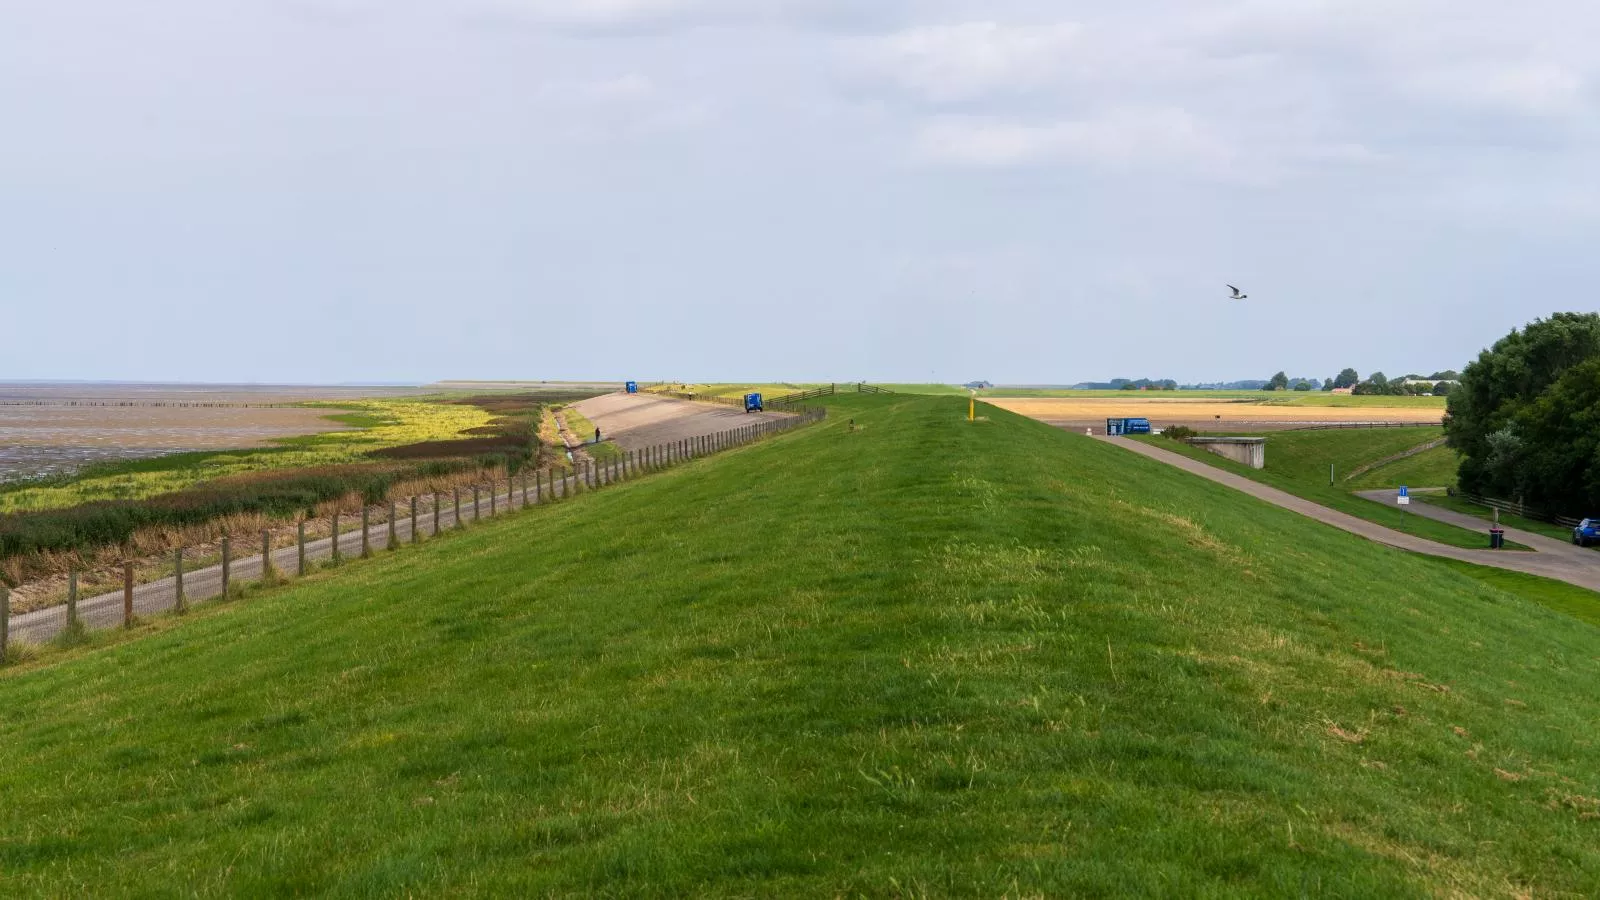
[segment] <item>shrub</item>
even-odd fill
[[[1163,435],[1172,440],[1185,442],[1197,436],[1198,432],[1187,426],[1180,425],[1170,427],[1164,430]]]

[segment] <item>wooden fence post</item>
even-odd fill
[[[370,509],[364,502],[361,512],[361,558],[365,559],[371,557],[372,553],[370,545]]]
[[[525,508],[529,505],[529,493],[527,473],[525,469],[520,472],[521,484],[522,507]]]
[[[458,485],[453,488],[454,510],[454,526],[458,529],[464,528],[465,524],[462,516],[461,505],[460,487]]]
[[[222,600],[230,599],[231,589],[231,535],[225,534],[222,539],[221,546],[222,559],[221,570]]]
[[[333,562],[337,563],[341,560],[340,539],[340,530],[339,526],[340,514],[337,508],[332,515],[332,531],[331,544],[332,550],[331,557]]]
[[[276,571],[273,563],[271,549],[271,531],[264,528],[261,533],[262,545],[262,557],[263,561],[262,576],[263,581],[270,580],[276,577]]]
[[[131,629],[133,624],[134,564],[130,561],[124,561],[124,594],[123,598],[124,614],[124,627]]]
[[[414,494],[410,499],[410,529],[411,541],[413,544],[420,543],[421,537],[418,527],[418,497]]]
[[[391,552],[397,549],[399,545],[397,530],[397,510],[395,501],[391,499],[388,503],[388,525],[387,532],[388,540],[387,551]]]
[[[489,496],[491,507],[491,517],[498,516],[498,502],[497,498],[498,492],[496,485],[491,476],[489,483]]]
[[[183,588],[183,551],[181,547],[175,550],[174,557],[175,572],[174,576],[175,592],[175,611],[180,614],[186,612],[186,601]]]
[[[432,520],[433,518],[433,534],[436,538],[440,532],[440,524],[442,501],[442,494],[438,491],[433,491],[432,497],[433,501]]]
[[[304,577],[307,573],[306,538],[305,529],[305,521],[303,517],[297,522],[297,577]]]
[[[74,630],[79,626],[78,615],[79,577],[78,571],[74,568],[69,573],[69,579],[67,609],[67,626],[68,630]]]
[[[9,636],[10,630],[9,620],[10,616],[10,591],[4,585],[0,585],[0,666],[5,665],[8,661]]]

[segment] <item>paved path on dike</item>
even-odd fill
[[[1547,537],[1508,528],[1507,538],[1533,548],[1535,552],[1475,550],[1452,547],[1397,531],[1324,506],[1180,454],[1125,438],[1098,437],[1097,439],[1232,488],[1272,504],[1379,543],[1422,554],[1547,577],[1600,592],[1600,554],[1567,545]],[[1483,521],[1422,504],[1412,504],[1411,512],[1483,531],[1487,543],[1487,526]],[[1460,521],[1444,515],[1460,516]]]

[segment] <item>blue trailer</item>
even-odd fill
[[[745,409],[746,413],[764,411],[762,394],[758,393],[746,394],[745,401]]]
[[[1112,418],[1107,420],[1106,431],[1107,436],[1116,436],[1140,434],[1149,434],[1153,431],[1150,421],[1146,418]]]
[[[634,381],[628,381],[626,384],[626,392],[629,394],[635,394],[639,393],[638,384]]]

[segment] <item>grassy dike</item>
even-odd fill
[[[127,642],[50,656],[0,675],[0,896],[192,894],[197,895],[1026,896],[1082,894],[1286,896],[1593,895],[1600,887],[1600,745],[1595,734],[1600,631],[1436,563],[1372,544],[1120,450],[997,410],[970,425],[960,398],[842,397],[829,423],[561,505],[527,512],[241,602],[207,607]]]

